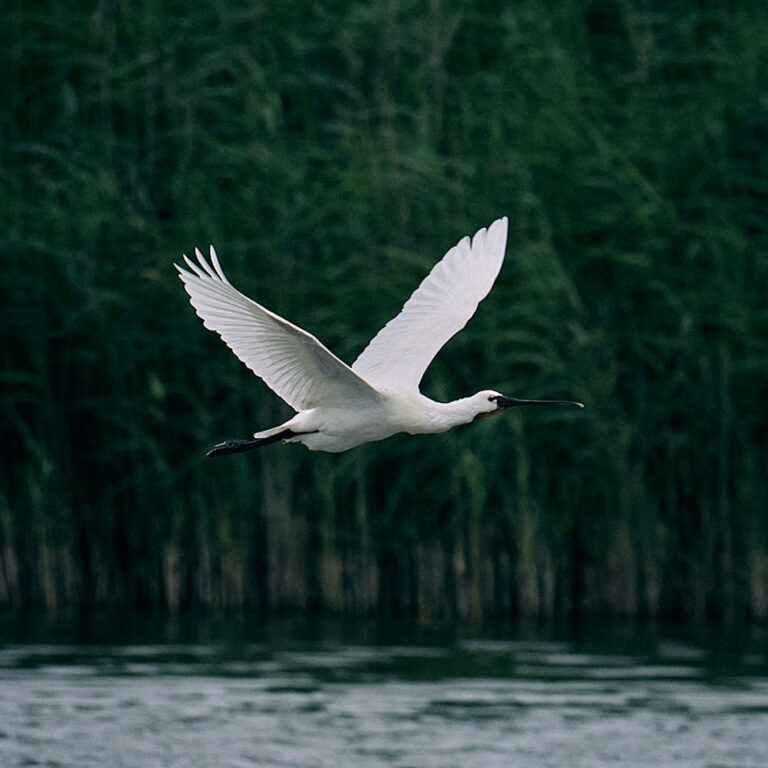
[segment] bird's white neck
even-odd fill
[[[430,400],[429,418],[437,431],[445,431],[457,426],[470,423],[474,420],[478,412],[476,403],[473,396],[459,399],[446,403],[438,402]]]

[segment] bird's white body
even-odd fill
[[[420,394],[418,387],[424,372],[439,349],[465,325],[490,290],[500,270],[506,249],[507,221],[505,216],[477,232],[471,242],[466,236],[439,261],[399,312],[372,340],[350,368],[311,335],[246,297],[230,284],[220,266],[214,248],[210,248],[210,263],[196,250],[198,264],[184,256],[188,269],[176,266],[192,304],[206,327],[217,332],[235,354],[297,413],[283,425],[255,433],[252,441],[228,441],[217,446],[209,454],[237,452],[278,440],[303,443],[309,449],[336,453],[401,432],[412,434],[438,433],[512,406],[560,401],[526,401],[509,399],[490,389],[450,403],[439,403]]]
[[[436,402],[418,393],[405,393],[394,390],[380,389],[374,401],[367,401],[356,408],[352,402],[349,407],[320,407],[301,411],[288,421],[275,428],[255,433],[254,438],[265,438],[288,429],[299,434],[294,437],[286,438],[284,442],[299,442],[311,450],[331,452],[342,452],[368,442],[378,441],[402,432],[413,435],[445,432],[455,426],[473,421],[477,416],[478,410],[471,398],[447,403]],[[486,407],[490,403],[485,399]]]

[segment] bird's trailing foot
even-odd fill
[[[250,450],[261,444],[261,441],[250,439],[230,439],[215,445],[212,449],[207,452],[206,457],[209,458],[213,456],[242,452]]]
[[[295,436],[295,433],[290,430],[285,430],[274,435],[262,438],[246,439],[230,439],[216,445],[205,455],[208,458],[215,456],[248,451],[258,447],[273,443]]]

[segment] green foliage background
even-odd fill
[[[768,615],[768,90],[768,12],[762,2],[628,0],[484,2],[138,2],[49,3],[0,6],[2,81],[0,93],[0,606],[120,603],[176,609],[198,605],[412,612],[422,616],[578,612],[730,619]],[[507,261],[496,286],[467,328],[444,349],[423,383],[428,395],[447,400],[488,386],[521,397],[570,397],[588,403],[585,412],[554,410],[510,414],[437,437],[398,437],[333,458],[288,445],[206,463],[202,455],[212,443],[275,424],[288,412],[196,319],[171,265],[182,252],[214,242],[231,280],[246,293],[314,333],[350,362],[449,246],[504,213],[511,217]]]

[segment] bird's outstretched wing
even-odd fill
[[[400,313],[386,324],[371,341],[352,365],[352,370],[375,386],[403,390],[416,390],[423,375],[435,355],[450,338],[462,329],[475,312],[480,302],[489,292],[501,268],[506,248],[508,220],[504,217],[497,220],[487,229],[481,228],[470,242],[469,236],[464,238],[437,263],[404,305]]]
[[[320,406],[347,405],[351,402],[375,399],[378,395],[374,389],[310,334],[254,302],[232,286],[221,269],[215,250],[210,248],[210,265],[197,249],[198,265],[184,255],[188,270],[175,264],[194,308],[208,329],[216,331],[239,359],[296,411]]]

